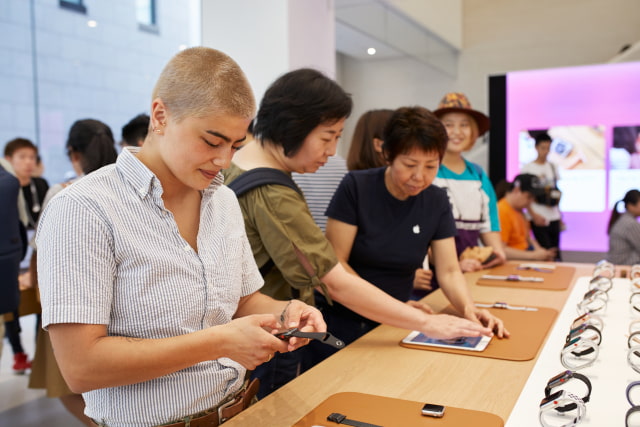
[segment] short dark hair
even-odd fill
[[[547,142],[551,142],[552,140],[551,136],[546,132],[540,132],[542,133],[537,133],[534,138],[536,148],[540,143]]]
[[[69,154],[76,152],[81,155],[80,163],[83,172],[87,174],[107,164],[115,162],[117,155],[115,144],[112,132],[109,126],[98,120],[92,119],[83,119],[74,122],[70,129],[66,145]]]
[[[402,107],[394,111],[384,128],[382,149],[386,160],[390,163],[400,154],[407,153],[413,148],[417,148],[426,152],[437,152],[441,160],[447,147],[448,139],[447,131],[441,121],[431,112],[423,107],[416,106],[412,107]]]
[[[140,146],[139,141],[145,139],[148,132],[150,117],[144,113],[138,115],[132,119],[125,125],[122,128],[122,138],[127,145],[134,146]]]
[[[18,137],[10,141],[5,145],[4,152],[4,157],[12,157],[15,152],[20,149],[27,148],[33,149],[37,156],[38,152],[38,147],[31,141],[25,138]]]
[[[283,147],[285,156],[290,157],[294,156],[301,147],[306,137],[319,125],[338,121],[349,116],[352,109],[352,98],[336,82],[316,70],[305,68],[288,72],[279,78],[267,89],[261,102],[253,128],[255,137],[263,146],[266,141]]]

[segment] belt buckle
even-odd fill
[[[222,411],[225,409],[239,402],[242,398],[242,393],[243,389],[241,389],[239,393],[232,397],[231,399],[224,403],[218,406],[217,410],[219,422],[219,424],[221,424],[227,420],[229,419],[224,417],[223,418]]]

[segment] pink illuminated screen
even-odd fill
[[[640,129],[640,62],[514,72],[506,75],[506,116],[507,120],[506,153],[506,178],[511,181],[518,173],[522,165],[536,157],[528,131],[546,129],[553,138],[552,149],[548,159],[556,165],[559,173],[559,187],[563,193],[560,206],[567,229],[561,234],[561,250],[607,252],[608,238],[606,230],[611,208],[631,188],[640,188],[640,138],[627,144],[620,135],[637,134]]]

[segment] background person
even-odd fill
[[[384,128],[388,120],[394,112],[390,109],[376,109],[367,111],[361,115],[356,124],[352,138],[347,159],[347,165],[349,170],[358,170],[367,169],[385,166],[385,160],[382,153],[383,135]]]
[[[120,147],[133,147],[142,146],[148,133],[150,119],[147,114],[139,114],[133,118],[126,124],[122,128],[122,139],[120,143]]]
[[[123,149],[114,165],[105,166],[74,183],[51,199],[40,221],[37,237],[39,282],[42,290],[43,326],[48,329],[59,366],[72,391],[82,392],[86,403],[86,415],[102,426],[195,425],[218,424],[218,406],[238,397],[238,401],[220,412],[227,418],[248,405],[248,398],[240,396],[246,371],[270,359],[275,351],[290,352],[307,342],[293,337],[287,343],[272,334],[282,328],[299,327],[306,331],[325,331],[325,325],[318,310],[299,301],[276,301],[256,291],[263,285],[248,244],[236,198],[222,183],[221,169],[227,167],[235,150],[244,139],[255,109],[252,90],[242,70],[229,56],[208,47],[187,48],[174,56],[164,68],[153,91],[150,112],[152,131],[143,147]]]
[[[26,239],[20,217],[18,203],[18,199],[20,192],[20,184],[18,179],[10,172],[11,166],[9,162],[0,157],[0,281],[0,316],[17,311],[19,304],[19,296],[18,280],[20,265],[26,250]],[[5,322],[0,320],[0,337],[4,337]],[[3,339],[0,339],[0,355],[2,354],[3,344]]]
[[[93,119],[84,119],[74,122],[69,131],[66,146],[68,156],[76,176],[73,180],[53,185],[47,193],[43,205],[43,209],[55,195],[84,176],[106,165],[114,163],[117,157],[113,135],[111,129],[101,121]],[[56,361],[48,331],[40,329],[37,335],[36,352],[29,381],[29,388],[40,389],[46,389],[47,398],[59,398],[64,407],[81,422],[87,426],[93,426],[91,419],[84,414],[85,403],[81,394],[75,393],[71,390],[62,376],[60,369]],[[37,284],[37,271],[33,270],[31,273]],[[37,259],[37,249],[33,255]]]
[[[432,185],[447,143],[447,133],[437,117],[423,107],[404,107],[395,111],[385,126],[382,150],[387,163],[386,167],[350,172],[338,188],[328,208],[327,238],[331,243],[340,262],[346,270],[368,281],[395,299],[404,302],[409,301],[413,286],[415,269],[420,267],[429,247],[432,251],[436,274],[445,294],[458,312],[465,318],[496,330],[500,337],[509,335],[503,328],[502,322],[487,311],[476,308],[468,290],[466,281],[458,265],[454,239],[456,231],[448,199],[444,190]],[[378,322],[360,315],[338,303],[331,305],[324,303],[320,306],[329,328],[348,343],[353,341],[377,326]]]
[[[512,260],[528,260],[553,261],[557,254],[555,249],[548,249],[542,248],[531,234],[529,223],[524,215],[523,210],[529,207],[535,196],[541,189],[538,178],[530,174],[522,174],[515,177],[512,183],[499,184],[500,187],[505,187],[506,194],[498,200],[498,209],[501,227],[501,237],[507,259]],[[501,196],[501,190],[497,193]]]
[[[507,260],[500,240],[500,223],[497,207],[497,199],[492,185],[487,175],[480,166],[465,159],[462,154],[472,149],[476,141],[489,130],[490,124],[489,118],[481,112],[473,109],[466,96],[461,93],[446,93],[434,113],[442,122],[447,132],[448,142],[434,184],[446,190],[452,209],[457,231],[455,241],[458,258],[468,248],[477,246],[481,243],[492,248],[495,258],[484,266],[480,260],[468,258],[460,259],[460,267],[463,272],[476,271],[503,263]]]
[[[614,264],[623,265],[631,265],[640,263],[640,225],[637,219],[640,215],[640,191],[633,189],[627,192],[622,200],[617,201],[614,205],[611,214],[608,226],[609,242],[609,247],[606,259]],[[624,212],[620,213],[618,209],[620,203],[624,203]]]
[[[469,320],[447,315],[433,315],[396,299],[361,278],[347,272],[339,262],[329,242],[313,220],[303,196],[294,189],[283,185],[271,184],[252,189],[239,197],[246,228],[255,259],[265,278],[261,292],[283,300],[294,296],[311,303],[314,299],[314,289],[321,289],[325,296],[374,321],[408,329],[416,329],[437,337],[477,336],[491,333],[490,329]],[[232,185],[242,174],[257,168],[269,168],[290,176],[291,172],[314,173],[333,155],[352,107],[351,98],[332,80],[313,69],[298,69],[285,74],[269,86],[261,102],[254,127],[255,139],[238,151],[230,167],[225,172],[225,182]],[[273,361],[261,366],[253,373],[261,379],[261,396],[267,395],[315,364],[316,347],[307,351],[277,355]],[[312,346],[327,346],[313,342]],[[429,308],[416,304],[425,310]]]
[[[35,229],[49,185],[45,179],[34,176],[38,162],[38,149],[30,140],[23,138],[15,138],[6,144],[4,150],[4,157],[11,165],[15,174],[19,181],[26,208],[27,220],[26,230],[28,243],[32,240]],[[13,371],[17,374],[23,374],[31,368],[31,364],[22,344],[21,337],[21,331],[19,314],[17,310],[13,314],[13,320],[5,322],[6,336],[11,345],[14,357]],[[30,275],[28,271],[32,253],[31,246],[28,245],[26,254],[22,261],[19,281],[21,290],[31,288]],[[28,303],[32,306],[39,307],[38,303],[35,299],[34,293],[21,292],[21,299],[32,298]],[[35,326],[39,329],[39,315]]]
[[[557,252],[556,261],[561,261],[560,246],[560,236],[562,228],[562,217],[559,208],[559,199],[547,197],[538,200],[534,199],[531,204],[527,209],[527,213],[531,216],[531,229],[537,242],[545,249],[556,249]],[[538,154],[535,160],[523,166],[520,172],[535,175],[539,180],[541,187],[548,189],[546,195],[557,188],[558,173],[557,169],[553,163],[549,162],[547,158],[550,150],[552,139],[547,132],[535,133],[535,148]]]

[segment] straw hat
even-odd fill
[[[478,128],[479,136],[481,136],[489,130],[490,126],[490,120],[486,115],[479,111],[473,110],[469,101],[465,95],[461,93],[454,93],[452,92],[445,95],[440,102],[437,108],[433,113],[439,118],[448,113],[453,112],[458,112],[465,113],[473,117],[477,124]]]

